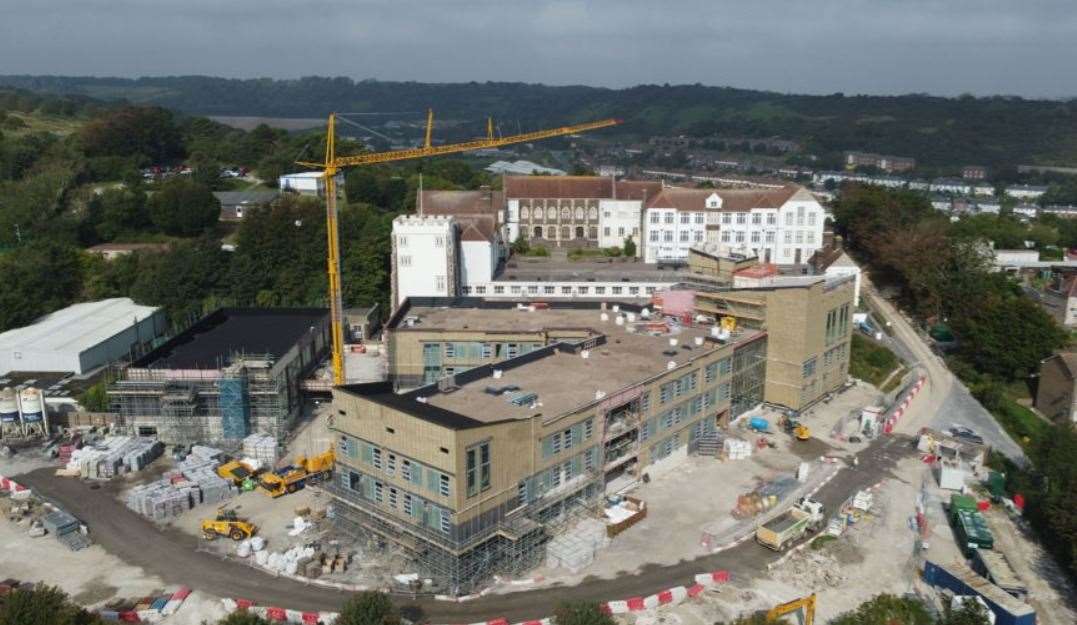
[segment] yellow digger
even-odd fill
[[[252,537],[257,531],[257,527],[245,519],[240,518],[234,510],[219,510],[215,519],[202,519],[201,526],[204,540],[214,540],[218,537],[228,537],[237,542]]]
[[[813,625],[814,621],[816,604],[816,594],[811,595],[781,604],[777,605],[767,612],[766,617],[766,622],[773,622],[785,615],[801,609],[804,611],[803,616],[802,625]]]
[[[260,475],[259,484],[264,491],[273,498],[292,493],[303,488],[308,484],[327,480],[331,476],[335,460],[334,450],[330,449],[326,452],[311,457],[299,456],[293,464],[273,471],[268,471]]]
[[[809,427],[798,420],[794,417],[789,415],[783,415],[781,420],[785,431],[793,436],[800,441],[807,441],[811,439],[812,433]]]

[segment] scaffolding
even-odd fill
[[[108,391],[111,407],[127,431],[133,434],[156,434],[160,440],[172,444],[217,443],[240,440],[255,431],[268,434],[282,441],[299,410],[298,380],[288,380],[288,367],[279,366],[271,356],[234,354],[228,367],[216,369],[179,369],[120,367]]]
[[[540,565],[545,559],[545,546],[551,539],[582,518],[597,517],[602,489],[599,471],[587,471],[575,488],[559,491],[554,497],[543,497],[530,504],[499,513],[494,518],[480,517],[456,527],[451,535],[410,523],[379,508],[372,502],[335,481],[323,487],[336,499],[328,514],[337,530],[366,544],[367,548],[384,552],[399,550],[414,565],[421,576],[432,579],[440,592],[456,596],[475,593],[496,576],[519,576]]]

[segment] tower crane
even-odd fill
[[[325,183],[327,234],[327,267],[331,330],[333,385],[345,384],[345,374],[343,356],[343,320],[342,291],[340,277],[340,249],[335,175],[345,168],[459,153],[574,134],[619,125],[620,120],[608,119],[501,137],[495,136],[492,117],[487,119],[487,132],[485,138],[464,142],[436,146],[432,144],[433,110],[427,110],[427,119],[423,147],[338,157],[335,148],[336,113],[332,113],[328,116],[325,157],[323,162],[298,161],[300,165],[322,170]]]

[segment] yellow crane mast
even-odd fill
[[[486,138],[465,142],[436,146],[432,145],[433,111],[428,109],[423,147],[417,148],[337,157],[335,149],[335,136],[336,114],[329,114],[327,127],[325,162],[301,162],[297,163],[312,168],[322,169],[325,182],[327,232],[327,266],[331,329],[333,385],[345,384],[345,374],[343,358],[343,322],[342,291],[340,279],[340,254],[335,174],[344,168],[451,154],[527,142],[579,133],[618,125],[621,120],[609,119],[495,138],[492,118],[487,119],[487,134]]]

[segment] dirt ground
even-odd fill
[[[1017,522],[1001,507],[993,507],[987,511],[986,516],[995,538],[995,548],[1004,553],[1016,573],[1029,588],[1029,602],[1037,611],[1038,621],[1044,625],[1061,625],[1077,623],[1077,592],[1053,559],[1046,554],[1043,548],[1033,537],[1025,524]]]
[[[816,549],[810,545],[789,555],[764,578],[751,580],[750,586],[738,585],[738,580],[716,592],[705,593],[703,602],[690,602],[671,609],[665,622],[689,625],[706,625],[767,609],[776,604],[815,592],[818,596],[817,619],[825,622],[880,593],[902,594],[920,590],[916,577],[918,558],[922,556],[944,562],[960,556],[951,532],[946,524],[941,502],[949,496],[929,482],[926,512],[931,533],[928,538],[929,550],[924,554],[916,554],[916,534],[910,529],[909,518],[915,515],[916,498],[927,475],[927,469],[917,458],[903,460],[898,469],[898,477],[884,482],[876,492],[876,505],[860,522],[849,527],[844,535]]]
[[[74,553],[49,535],[38,538],[29,538],[26,534],[27,527],[9,522],[5,517],[0,520],[0,570],[4,576],[27,582],[42,582],[59,587],[70,595],[74,601],[88,608],[96,608],[119,599],[132,599],[175,591],[176,587],[166,585],[163,581],[140,568],[128,565],[99,546],[95,545]],[[213,622],[225,615],[219,599],[201,592],[194,592],[184,603],[180,610],[161,622],[173,625],[201,625],[204,621]],[[6,508],[8,501],[2,497],[0,506]]]

